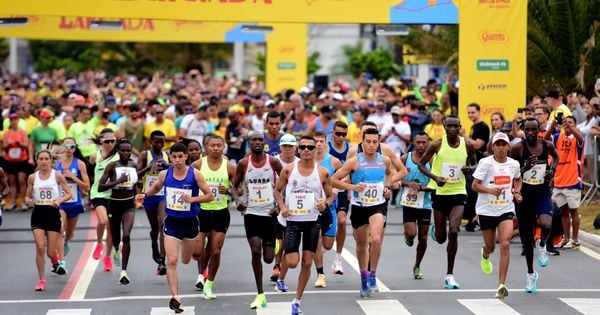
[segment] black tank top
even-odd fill
[[[537,164],[546,164],[547,169],[549,166],[549,159],[547,146],[547,142],[544,140],[542,140],[542,153],[537,158]],[[523,167],[526,161],[533,155],[530,151],[527,144],[527,140],[522,140],[523,148],[522,158],[519,162],[521,167]],[[524,182],[522,184],[524,189],[532,190],[547,189],[548,187],[548,182],[544,180],[544,184],[540,185],[531,185]]]

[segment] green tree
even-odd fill
[[[363,73],[370,73],[373,78],[376,79],[386,80],[401,73],[401,67],[394,62],[393,55],[388,50],[378,49],[374,51],[364,52],[357,51],[352,48],[358,47],[346,46],[343,50],[345,54],[351,54],[348,59],[347,67],[352,75],[357,78]]]
[[[424,30],[420,27],[412,27],[409,34],[405,39],[405,43],[409,45],[420,54],[428,55],[431,56],[432,63],[437,64],[442,64],[447,66],[456,67],[458,64],[458,53],[459,27],[456,25],[439,25],[430,30]]]
[[[323,67],[317,62],[320,57],[320,52],[316,51],[315,51],[309,55],[307,59],[307,74],[310,75],[315,73]]]

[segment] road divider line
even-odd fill
[[[517,315],[521,314],[517,312],[509,306],[497,299],[458,299],[459,304],[460,303],[472,312],[473,314],[478,315],[500,314],[507,315]]]
[[[357,300],[357,302],[363,311],[367,315],[412,315],[398,300]]]

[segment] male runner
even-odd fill
[[[321,222],[319,214],[329,210],[334,198],[332,192],[331,181],[329,173],[326,169],[318,165],[315,160],[316,143],[314,138],[307,136],[303,136],[298,147],[302,159],[287,166],[281,173],[281,177],[276,187],[275,196],[277,201],[281,208],[281,214],[287,221],[284,246],[285,246],[285,259],[289,268],[295,268],[300,261],[299,248],[302,241],[302,255],[301,270],[299,275],[297,288],[292,305],[292,315],[302,314],[300,306],[302,296],[311,273],[310,269],[317,249]],[[283,194],[284,188],[286,197],[284,201]]]
[[[164,239],[167,264],[167,280],[172,297],[168,306],[177,313],[183,312],[178,294],[178,277],[177,268],[180,250],[182,263],[187,264],[191,261],[194,248],[195,240],[199,233],[199,224],[197,217],[200,207],[199,203],[213,201],[213,196],[201,173],[192,167],[185,165],[187,158],[187,148],[182,143],[176,143],[170,149],[170,159],[173,164],[166,170],[160,172],[158,179],[146,192],[136,196],[136,201],[141,201],[146,197],[150,197],[162,190],[165,195],[165,211],[167,216],[164,220]],[[205,195],[198,196],[201,190]]]
[[[446,136],[430,143],[418,164],[419,170],[430,178],[429,187],[436,190],[431,199],[434,212],[434,224],[430,226],[430,236],[441,245],[448,239],[447,252],[447,272],[444,282],[445,289],[457,289],[461,286],[455,280],[453,273],[455,258],[458,247],[458,234],[466,200],[465,173],[472,170],[476,163],[475,149],[471,143],[466,142],[464,138],[459,136],[461,125],[458,116],[451,115],[446,118],[444,124]],[[430,172],[425,165],[435,156]],[[450,221],[448,231],[446,229],[446,221]]]
[[[195,246],[195,251],[194,255],[198,257],[199,277],[202,277],[201,261],[208,261],[208,275],[204,282],[203,291],[204,298],[208,300],[216,298],[212,290],[213,283],[220,264],[221,251],[230,222],[230,215],[228,207],[230,182],[233,182],[236,170],[235,166],[227,161],[229,160],[224,157],[224,152],[225,140],[219,136],[210,134],[204,137],[209,137],[206,148],[208,155],[194,162],[192,166],[200,170],[206,181],[214,198],[211,202],[201,204],[202,210],[199,215],[200,227],[200,234]],[[210,247],[205,248],[205,240],[207,237]]]
[[[275,236],[275,222],[276,206],[273,194],[276,179],[281,170],[281,165],[279,160],[264,152],[265,139],[263,134],[258,132],[251,132],[249,136],[250,148],[250,154],[239,162],[235,175],[233,194],[238,206],[238,211],[245,211],[244,218],[244,223],[246,234],[252,255],[252,266],[258,293],[255,299],[250,305],[251,309],[264,308],[268,305],[264,293],[262,280],[263,272],[261,260],[261,255],[265,263],[270,264],[274,259]],[[236,191],[243,183],[243,198],[239,199]]]
[[[405,239],[405,243],[411,248],[414,243],[414,238],[418,235],[418,244],[416,250],[416,258],[413,267],[413,275],[414,279],[423,279],[423,274],[420,265],[427,248],[427,234],[431,219],[432,206],[431,203],[431,195],[432,189],[428,187],[429,179],[426,175],[419,171],[417,164],[420,160],[429,144],[429,138],[427,134],[423,132],[418,132],[413,139],[413,146],[415,150],[402,156],[401,160],[410,173],[400,182],[402,189],[400,204],[403,208],[403,222]],[[432,169],[428,161],[426,165],[428,170]]]
[[[475,209],[478,216],[484,242],[481,252],[481,269],[486,274],[491,274],[493,266],[489,255],[494,252],[496,242],[496,230],[497,228],[501,252],[500,259],[499,282],[495,297],[501,300],[508,295],[508,290],[505,284],[510,258],[510,242],[513,232],[513,221],[515,210],[513,199],[518,203],[523,200],[521,193],[522,184],[520,167],[518,162],[507,156],[510,149],[510,138],[505,134],[500,132],[495,134],[492,140],[492,147],[493,155],[481,159],[473,175],[472,190],[478,193],[477,201]]]
[[[538,254],[537,262],[540,267],[544,267],[549,264],[550,258],[546,249],[546,244],[549,239],[552,227],[553,206],[551,198],[552,196],[550,183],[553,179],[555,170],[559,160],[558,154],[552,142],[539,138],[540,125],[537,119],[526,119],[523,125],[523,130],[525,134],[525,140],[514,145],[509,155],[520,163],[523,183],[521,193],[526,196],[521,203],[516,205],[516,211],[520,234],[526,258],[527,270],[527,278],[525,289],[527,293],[536,293],[539,274],[533,270],[533,249],[536,220],[541,229],[541,237],[536,243]],[[552,164],[548,163],[552,156]]]

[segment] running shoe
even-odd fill
[[[119,283],[122,285],[128,285],[130,282],[129,277],[128,279],[127,272],[124,270],[122,270],[120,274]]]
[[[489,255],[488,254],[488,258],[484,258],[484,250],[482,246],[481,251],[481,268],[484,274],[491,274],[493,270],[493,265],[490,259]]]
[[[66,268],[66,264],[64,260],[63,260],[59,262],[57,267],[56,272],[59,275],[64,275],[68,273],[67,269]]]
[[[204,286],[205,278],[202,273],[197,276],[197,280],[195,284],[195,287],[200,290],[203,290]]]
[[[301,311],[300,304],[298,303],[292,303],[292,310],[291,314],[294,315],[299,315],[303,314],[302,309]]]
[[[104,250],[104,246],[101,242],[100,244],[97,244],[95,248],[93,253],[92,258],[96,260],[100,259],[100,258],[102,254],[103,248]]]
[[[507,287],[504,284],[500,283],[498,287],[496,293],[495,298],[500,299],[504,299],[507,295],[508,297],[508,291]]]
[[[181,304],[175,297],[171,298],[169,304],[169,308],[175,312],[176,313],[181,313],[184,311],[181,307]]]
[[[70,242],[66,240],[65,239],[64,246],[64,256],[66,256],[70,253],[71,247]]]
[[[343,265],[341,257],[339,257],[335,259],[332,265],[332,271],[334,274],[343,275],[344,273],[343,269]]]
[[[429,233],[430,238],[434,241],[437,242],[437,240],[435,236],[435,226],[432,222],[432,224],[430,224],[428,233]]]
[[[274,266],[271,274],[270,279],[272,282],[276,282],[278,280],[280,273],[280,267],[276,265],[277,266]]]
[[[105,271],[109,272],[112,271],[113,267],[111,258],[109,256],[105,256],[103,259],[104,271]]]
[[[566,240],[564,238],[559,246],[560,249],[571,249],[573,248],[573,244],[572,240]]]
[[[45,280],[40,280],[36,286],[34,288],[35,291],[43,291],[45,290],[46,282]]]
[[[276,291],[281,292],[286,292],[288,291],[288,287],[285,285],[284,280],[278,280],[276,283]]]
[[[16,210],[16,204],[14,200],[12,201],[7,205],[3,208],[7,211],[11,211]]]
[[[554,248],[547,248],[547,253],[552,256],[558,256],[560,255],[560,251],[558,249]]]
[[[114,265],[118,267],[119,266],[121,265],[121,252],[119,250],[115,250],[113,253],[113,259]]]
[[[260,309],[265,308],[267,307],[267,303],[265,294],[263,293],[257,295],[254,301],[250,304],[250,308],[253,309]]]
[[[317,277],[317,279],[314,286],[320,288],[325,288],[326,286],[326,276],[323,274],[318,274]]]
[[[165,265],[164,261],[160,261],[159,263],[156,271],[156,275],[162,276],[166,275],[167,271],[166,265]]]
[[[570,248],[575,249],[576,249],[576,250],[580,248],[581,245],[580,244],[577,240],[572,240],[572,247]]]
[[[212,281],[206,281],[206,282],[203,289],[203,294],[205,299],[208,300],[216,299],[218,297],[213,293],[212,288]]]
[[[540,246],[540,240],[536,240],[536,246],[538,253],[537,259],[538,265],[541,267],[547,267],[550,261],[550,258],[547,251],[545,245],[544,247]]]
[[[420,268],[419,267],[415,267],[413,270],[413,275],[414,279],[423,279],[423,277],[424,277],[422,272]]]
[[[369,291],[369,287],[368,278],[361,278],[361,285],[360,292],[360,296],[364,298],[364,297],[368,297],[370,293]]]
[[[450,275],[446,275],[444,282],[444,287],[447,289],[459,289],[460,287],[460,286],[455,280],[452,274],[448,274]]]
[[[414,239],[409,239],[405,237],[405,244],[410,247],[412,247],[414,244]]]
[[[369,289],[369,293],[374,292],[379,292],[379,289],[377,285],[377,281],[376,276],[371,274],[368,279]]]
[[[51,272],[53,273],[57,273],[57,271],[59,264],[58,262],[54,263],[53,262]]]
[[[535,270],[533,274],[527,274],[526,286],[525,289],[526,293],[536,293],[537,291],[537,287],[539,276],[539,275]]]

